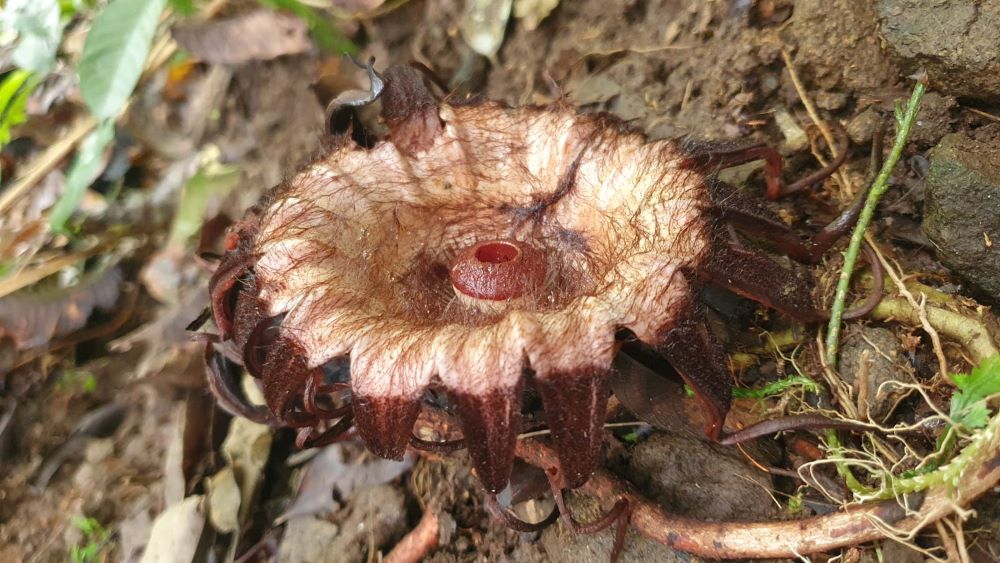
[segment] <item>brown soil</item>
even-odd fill
[[[847,124],[867,111],[890,112],[892,101],[907,95],[910,82],[895,59],[883,54],[873,30],[862,26],[876,17],[854,0],[814,1],[705,2],[701,0],[564,0],[534,31],[513,20],[493,63],[470,52],[459,32],[461,14],[452,0],[414,0],[361,26],[368,42],[362,55],[376,54],[380,66],[417,59],[458,90],[472,90],[512,104],[550,103],[563,96],[586,112],[609,111],[652,136],[761,141],[787,152],[786,178],[797,178],[819,167],[807,149],[790,150],[772,115],[787,109],[800,125],[809,122],[780,54],[786,47],[825,119]],[[165,325],[124,352],[104,338],[46,356],[8,374],[0,392],[12,424],[0,437],[0,561],[66,561],[72,548],[100,540],[108,560],[137,560],[154,519],[170,501],[206,490],[202,478],[225,465],[216,450],[226,431],[226,418],[210,414],[202,379],[201,346],[185,342],[182,328],[205,303],[203,272],[182,287],[188,305],[164,306],[142,296],[128,331],[158,319]],[[332,534],[347,522],[365,522],[359,502],[403,506],[389,521],[373,519],[392,533],[361,536],[349,551],[321,555],[328,561],[373,560],[377,551],[387,552],[432,502],[451,519],[447,540],[427,561],[574,561],[605,558],[612,540],[606,531],[593,545],[559,527],[542,535],[513,533],[484,513],[482,492],[461,455],[422,459],[375,498],[371,490],[343,498],[325,520]],[[239,186],[218,208],[236,217],[268,187],[280,182],[319,147],[323,110],[311,86],[331,68],[343,68],[319,55],[300,55],[236,67],[217,119],[205,135],[240,172]],[[710,479],[692,485],[691,476],[701,469],[733,475],[753,470],[738,453],[704,453],[693,431],[668,450],[687,452],[674,468],[663,469],[662,437],[650,447],[615,456],[615,469],[650,495],[694,516],[738,520],[778,513],[777,498],[795,491],[790,481]],[[935,93],[930,96],[873,229],[907,271],[934,272],[941,284],[953,282],[918,232],[926,151],[948,133],[972,131],[989,123],[990,118],[966,111],[959,98]],[[300,561],[281,550],[283,528],[267,525],[294,499],[291,432],[276,433],[255,509],[235,552],[258,549],[254,560]],[[848,196],[830,181],[816,195],[779,204],[788,220],[805,231],[826,221]],[[915,329],[888,324],[918,378],[934,371],[934,357]],[[111,402],[125,406],[123,422],[74,441],[72,437],[85,414]],[[853,149],[844,171],[860,187],[868,166],[870,127]],[[753,308],[740,302],[713,317],[771,328],[782,326],[752,315]],[[996,526],[983,517],[972,539],[982,554],[997,553]],[[673,557],[641,543],[632,534],[625,561]],[[742,375],[744,382],[778,377],[783,367],[767,361]],[[109,533],[96,540],[72,521],[83,516],[100,522]],[[232,537],[217,533],[205,539],[199,557],[230,544]],[[182,434],[178,420],[205,421],[201,438]],[[745,340],[748,328],[730,326],[722,338],[735,344]],[[919,416],[913,402],[903,402],[897,414],[903,419]],[[875,545],[845,551],[845,557],[872,557]],[[829,280],[837,258],[817,269],[817,278]],[[62,457],[47,483],[38,483],[39,473]],[[822,503],[809,496],[803,510],[823,511]],[[996,514],[996,496],[983,503],[985,511]],[[750,174],[749,189],[763,185],[758,174]],[[572,501],[587,516],[588,498]],[[92,375],[97,388],[85,391],[83,381]],[[936,545],[933,537],[917,538],[922,546]],[[668,474],[646,482],[653,469]],[[698,486],[697,495],[686,494],[684,486]],[[967,368],[959,358],[953,370]]]

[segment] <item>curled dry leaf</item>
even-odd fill
[[[38,286],[12,294],[0,299],[0,336],[12,339],[19,351],[43,346],[54,338],[65,336],[84,326],[94,309],[109,309],[117,300],[122,286],[123,276],[117,266],[87,275],[79,284],[64,288],[54,288]]]
[[[300,18],[268,10],[258,10],[232,19],[196,24],[176,26],[172,32],[174,39],[184,48],[202,61],[219,64],[239,64],[254,60],[270,60],[280,56],[302,53],[312,49],[312,42],[309,37],[307,24]]]

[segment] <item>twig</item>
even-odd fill
[[[975,108],[968,107],[962,108],[973,113],[992,120],[1000,122],[1000,116],[995,115]]]
[[[962,519],[956,516],[955,517],[943,519],[944,524],[950,529],[954,535],[957,546],[956,546],[961,563],[971,563],[971,558],[967,549],[964,531],[962,528]]]
[[[935,522],[935,527],[937,531],[944,549],[947,554],[948,558],[947,560],[955,563],[959,563],[961,559],[956,546],[955,541],[951,538],[947,529],[944,524],[944,519]]]
[[[66,133],[25,167],[25,172],[16,179],[13,184],[0,195],[0,215],[2,215],[65,158],[76,146],[97,124],[97,120],[88,114],[77,118]]]
[[[76,263],[107,250],[111,245],[107,242],[96,244],[88,249],[58,256],[32,269],[27,269],[0,280],[0,298],[31,285]]]
[[[896,134],[892,149],[869,193],[844,255],[844,263],[839,279],[831,311],[826,340],[826,361],[831,366],[836,365],[842,317],[848,289],[866,229],[870,224],[878,201],[888,188],[888,180],[896,164],[901,156],[919,107],[920,101],[927,87],[919,81],[915,86],[905,111],[897,105],[896,118]]]

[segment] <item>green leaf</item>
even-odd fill
[[[983,427],[987,424],[990,414],[986,401],[989,397],[1000,393],[1000,354],[986,359],[969,374],[954,374],[950,376],[958,389],[952,396],[950,416],[956,423],[969,429],[974,429]]]
[[[194,0],[170,0],[170,6],[175,12],[183,16],[191,16],[197,13],[197,8],[195,5]]]
[[[26,108],[28,99],[33,91],[40,84],[40,79],[27,70],[15,70],[7,75],[0,84],[0,149],[10,141],[12,128],[26,121],[27,117]]]
[[[113,0],[95,19],[85,41],[79,72],[81,92],[92,114],[99,119],[113,118],[123,109],[140,77],[156,31],[159,17],[167,0]]]
[[[63,26],[60,16],[60,7],[57,0],[9,0],[3,8],[2,19],[5,31],[15,31],[19,36],[19,41],[12,54],[12,61],[20,68],[41,74],[47,73],[54,65],[57,50],[61,41]]]
[[[180,204],[172,224],[169,239],[170,243],[183,246],[190,237],[199,232],[204,222],[206,206],[213,197],[217,197],[230,191],[236,184],[239,179],[239,173],[236,168],[218,163],[217,158],[217,149],[215,149],[201,168],[196,174],[189,179],[185,187]]]
[[[49,221],[51,231],[66,233],[66,223],[76,209],[86,189],[93,181],[99,172],[103,161],[103,154],[105,149],[114,138],[114,120],[108,119],[103,122],[81,142],[80,148],[67,174],[64,192],[52,210]]]

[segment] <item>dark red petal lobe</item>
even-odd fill
[[[402,459],[411,436],[413,427],[420,410],[419,400],[395,396],[384,397],[355,395],[352,399],[352,409],[357,430],[369,450],[381,457],[398,460]]]
[[[319,368],[310,369],[307,365],[305,350],[295,341],[282,334],[269,346],[261,375],[261,383],[266,404],[275,418],[291,426],[307,426],[315,423],[293,413],[297,399],[303,395],[307,379],[313,375]]]
[[[455,404],[458,416],[461,422],[465,442],[481,482],[487,490],[497,493],[506,487],[513,466],[516,437],[521,430],[521,401],[524,383],[519,381],[513,388],[503,389],[492,389],[483,394],[471,394],[453,390],[448,390],[449,399]]]
[[[250,334],[266,316],[265,308],[258,298],[258,293],[255,280],[251,279],[240,288],[237,293],[235,309],[232,320],[232,335],[237,347],[243,349]]]
[[[548,423],[559,459],[566,487],[575,488],[586,482],[595,469],[601,449],[609,389],[610,373],[607,369],[591,368],[578,371],[549,374],[535,379],[536,387],[541,395]]]
[[[407,65],[390,67],[385,74],[387,86],[382,95],[382,116],[390,131],[389,136],[390,141],[405,154],[412,155],[431,147],[442,129],[438,108],[438,101],[426,86],[423,75],[416,69]]]
[[[220,332],[223,339],[227,339],[231,335],[233,319],[233,292],[239,289],[237,285],[238,279],[247,272],[251,265],[251,261],[245,253],[233,252],[224,256],[210,279],[210,298],[214,321]]]

